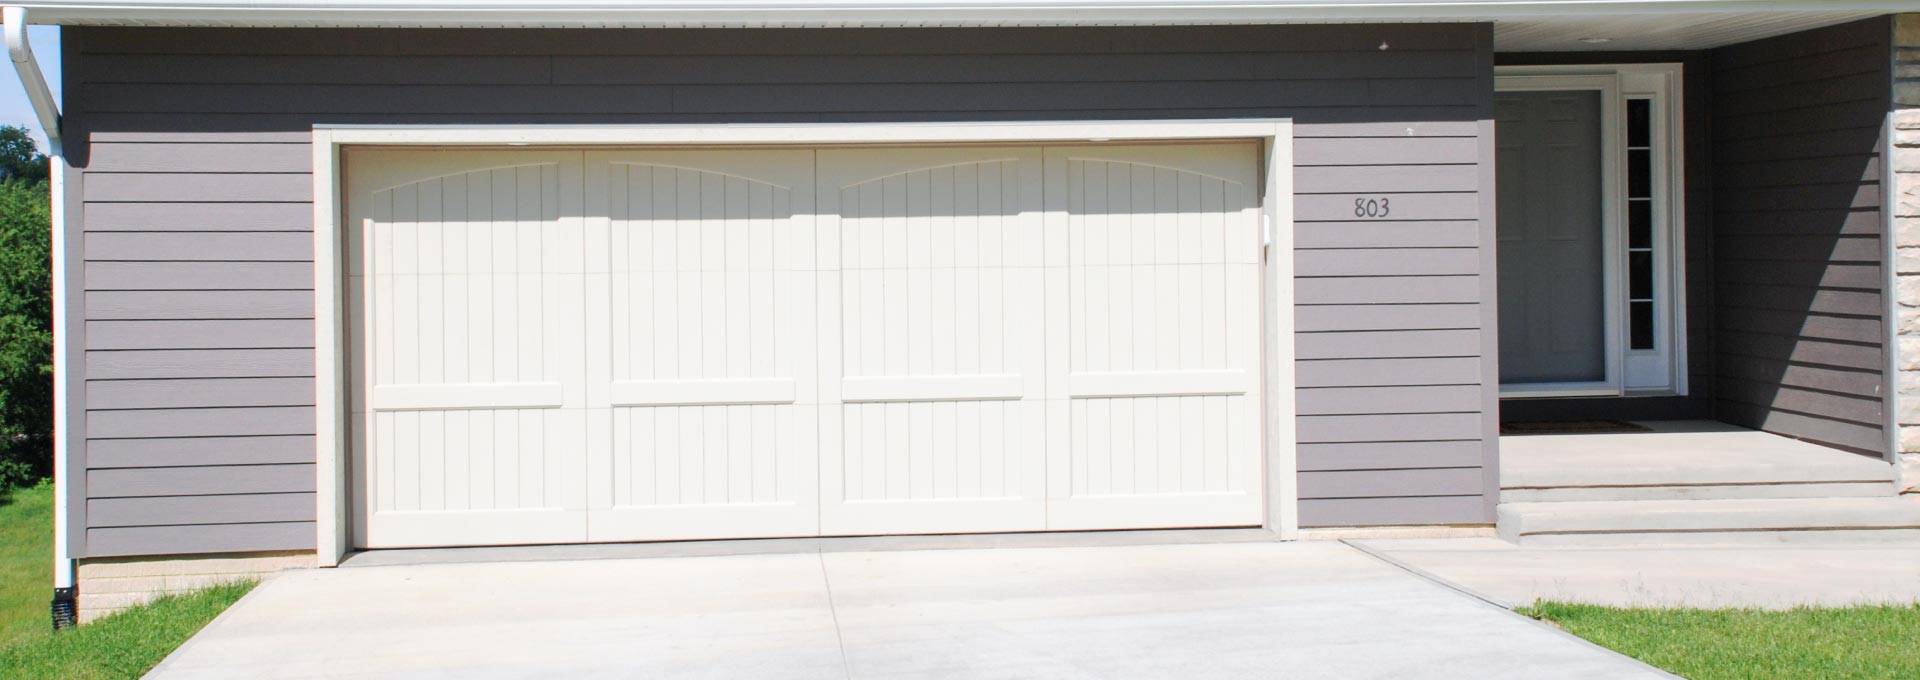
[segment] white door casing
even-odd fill
[[[1176,144],[503,151],[351,150],[345,217],[376,238],[351,241],[352,352],[354,408],[355,488],[370,489],[354,512],[356,544],[371,547],[897,533],[1257,525],[1271,520],[1263,490],[1260,336],[1262,145],[1248,141]],[[470,368],[507,345],[478,338],[477,323],[505,323],[509,293],[545,364],[508,382]],[[540,456],[485,450],[476,421],[501,410],[539,413],[540,434],[515,435]],[[439,188],[441,215],[371,215],[395,194]],[[476,249],[468,232],[492,231],[511,208],[513,247]],[[413,417],[440,429],[437,447],[393,439]],[[470,370],[403,372],[433,347]],[[514,200],[469,192],[505,174],[516,178]],[[539,488],[506,508],[486,485]],[[504,479],[503,454],[512,453],[523,478]],[[474,459],[488,455],[493,477],[476,476]],[[512,351],[537,352],[516,327]],[[425,250],[465,256],[424,262]],[[435,304],[461,308],[431,320]]]

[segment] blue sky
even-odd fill
[[[35,139],[44,153],[47,149],[47,141],[16,74],[9,68],[0,78],[6,82],[0,84],[0,124],[11,125],[24,125],[33,130]],[[37,60],[44,72],[57,100],[61,96],[59,26],[29,26],[29,38]]]

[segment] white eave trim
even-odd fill
[[[1288,124],[1286,119],[1221,119],[1211,120],[1088,121],[1080,122],[885,123],[736,124],[723,126],[670,124],[622,126],[568,125],[441,126],[429,125],[316,125],[314,129],[328,131],[333,143],[362,145],[469,146],[572,145],[789,145],[919,143],[1010,143],[1054,141],[1190,140],[1232,138],[1264,138],[1274,135],[1276,126]]]
[[[1912,0],[949,0],[666,0],[658,3],[627,0],[575,0],[551,3],[497,0],[462,2],[446,0],[201,0],[194,2],[44,0],[26,3],[36,23],[130,25],[546,27],[685,26],[1061,25],[1365,22],[1398,21],[1483,21],[1497,18],[1674,13],[1900,11],[1912,8]]]

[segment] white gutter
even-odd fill
[[[27,9],[16,6],[0,8],[7,51],[30,103],[49,141],[49,176],[51,187],[51,237],[52,327],[55,332],[53,364],[56,368],[53,390],[54,409],[53,450],[55,487],[54,514],[54,576],[56,592],[55,611],[60,611],[59,593],[74,586],[75,574],[68,538],[68,502],[74,482],[68,464],[68,411],[66,404],[70,374],[67,370],[66,262],[64,161],[58,104],[34,56],[27,35]]]
[[[1483,21],[1497,18],[1598,16],[1631,14],[1702,13],[1889,12],[1912,10],[1914,0],[659,0],[563,0],[556,2],[517,0],[206,0],[175,2],[146,0],[42,0],[21,4],[34,10],[37,22],[60,24],[283,26],[636,26],[899,25],[903,23],[949,25],[1030,25],[1187,23],[1273,23],[1335,21]]]
[[[60,114],[58,104],[34,56],[27,35],[27,9],[20,6],[6,6],[0,13],[0,21],[4,21],[5,40],[9,56],[18,75],[33,109],[52,146],[58,148],[60,141]]]

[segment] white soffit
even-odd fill
[[[1713,48],[1876,16],[1885,12],[1863,11],[1833,12],[1652,14],[1603,16],[1514,17],[1496,19],[1495,38],[1496,50],[1502,52],[1576,51],[1629,51]]]
[[[193,26],[529,27],[762,27],[1035,26],[1495,22],[1497,51],[1600,51],[1710,48],[1914,8],[1915,0],[656,0],[566,0],[555,2],[492,0],[204,0],[185,2],[146,0],[31,0],[17,4],[28,9],[30,23],[74,25]]]

